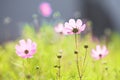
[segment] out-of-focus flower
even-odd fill
[[[40,12],[44,17],[48,17],[52,14],[52,10],[51,6],[48,2],[44,2],[40,4],[39,8]]]
[[[76,23],[74,19],[70,19],[69,22],[65,22],[65,31],[69,34],[80,34],[81,31],[85,31],[84,30],[86,26],[87,25],[83,24],[83,22],[79,19],[77,19]]]
[[[67,34],[64,29],[64,27],[62,23],[59,23],[58,25],[54,27],[55,32],[57,32],[57,33],[66,35]]]
[[[31,41],[31,39],[27,39],[27,41],[26,41],[22,39],[22,40],[19,41],[19,45],[17,45],[15,46],[17,55],[23,58],[32,58],[33,57],[33,53],[34,55],[36,51],[36,45],[37,47],[36,43]]]
[[[100,47],[102,46],[98,45],[97,44],[96,49],[97,50],[93,49],[92,50],[91,56],[96,60],[98,60],[105,57],[108,53],[108,51],[106,47],[107,46]]]

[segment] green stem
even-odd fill
[[[76,54],[76,62],[78,73],[80,80],[82,80],[80,73],[79,63],[78,58],[78,54]]]
[[[59,80],[61,79],[61,68],[60,61],[61,63],[60,59],[59,57],[59,66],[58,70],[59,68],[58,73]]]
[[[77,50],[77,34],[75,34],[75,46]]]
[[[24,79],[25,80],[26,76],[25,78],[25,61],[23,59],[23,67]]]
[[[87,48],[84,56],[83,65],[84,70],[83,68],[83,74],[85,72],[86,68],[85,64],[86,62],[87,52]]]
[[[82,80],[82,78],[80,72],[79,64],[78,57],[78,52],[77,52],[76,57],[76,62],[78,73],[80,80]],[[77,49],[77,34],[75,34],[75,47],[77,51]]]

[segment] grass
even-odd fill
[[[0,46],[0,80],[58,80],[58,75],[57,77],[58,69],[53,66],[58,65],[58,61],[57,54],[58,56],[60,50],[62,50],[61,67],[61,80],[79,80],[79,77],[77,71],[75,60],[74,50],[75,50],[74,36],[73,35],[67,36],[62,36],[58,34],[55,33],[53,28],[52,26],[47,24],[42,26],[37,34],[34,29],[31,25],[27,24],[24,27],[23,33],[21,37],[20,37],[15,41],[7,42],[4,46]],[[85,51],[84,45],[88,44],[87,45],[89,46],[87,54],[87,65],[83,78],[83,80],[120,80],[120,48],[120,44],[119,39],[120,41],[120,37],[118,34],[114,33],[110,36],[111,39],[108,45],[109,55],[106,57],[104,59],[95,61],[95,60],[91,58],[90,54],[91,52],[91,50],[93,47],[94,49],[97,44],[105,44],[105,40],[104,39],[99,42],[92,41],[91,39],[91,35],[89,34],[79,39],[78,49],[79,53],[79,57],[80,69],[82,69],[81,65]],[[26,39],[29,38],[33,40],[33,41],[37,43],[37,51],[33,58],[28,59],[24,59],[18,56],[17,55],[15,52],[15,45],[19,43],[17,42],[21,39]]]

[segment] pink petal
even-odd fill
[[[76,28],[76,25],[74,24],[76,24],[74,19],[70,19],[69,21],[69,25],[73,28]]]
[[[65,28],[72,30],[73,29],[69,24],[68,22],[65,22]]]
[[[33,42],[31,47],[32,49],[36,49],[37,44],[34,42]]]
[[[104,55],[106,55],[110,52],[107,50],[105,52],[106,54]]]
[[[62,31],[64,35],[68,35],[67,31],[64,27],[63,30],[64,31]]]
[[[28,54],[22,53],[24,54],[20,55],[20,57],[25,58],[32,58],[33,56],[34,55],[29,52]]]
[[[92,50],[91,56],[96,60],[100,59],[99,58],[99,53],[93,49]]]
[[[31,47],[32,43],[31,39],[27,39],[26,48],[27,50],[31,50]]]
[[[92,50],[92,54],[97,55],[98,54],[97,51],[96,52],[93,48]]]
[[[106,50],[106,46],[103,46],[102,48],[102,52],[105,53],[107,49]]]
[[[20,56],[22,55],[22,52],[16,51],[17,55]]]
[[[79,18],[76,22],[76,26],[79,27],[81,27],[82,26],[82,22]]]
[[[60,29],[57,27],[54,28],[55,32],[60,32]]]
[[[84,31],[86,27],[86,25],[84,24],[80,27],[80,31]]]
[[[25,49],[26,48],[26,44],[25,39],[24,41],[23,39],[19,41],[21,47]]]
[[[27,39],[27,44],[31,44],[32,42],[32,40],[31,39]]]
[[[28,53],[32,55],[35,54],[36,50],[36,46],[37,46],[35,42],[34,41],[31,45],[31,49],[30,51],[29,49],[30,53]]]
[[[98,53],[96,53],[92,52],[91,54],[92,58],[94,58],[96,60],[100,59],[99,58]]]
[[[32,58],[33,56],[33,54],[27,54],[27,58]]]
[[[35,54],[36,50],[37,49],[32,49],[30,52],[31,55]]]
[[[56,32],[62,32],[63,30],[63,24],[61,23],[59,24],[54,28]]]
[[[24,50],[21,46],[17,45],[15,47],[17,52],[23,52]]]
[[[101,49],[100,45],[97,45],[96,47],[96,51],[99,53],[101,53]]]

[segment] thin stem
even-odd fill
[[[25,80],[25,68],[24,59],[23,61],[23,67],[24,79]]]
[[[101,66],[102,62],[102,57],[100,60],[100,64],[99,64],[101,71],[100,70],[101,73],[100,80],[104,80],[103,74],[104,76],[103,69],[104,71],[103,66],[102,64]]]
[[[57,65],[58,73],[57,74],[58,80],[61,80],[61,64],[60,66],[61,60],[60,59],[62,58],[58,57],[58,67]]]
[[[86,69],[86,67],[87,63],[85,66],[87,54],[87,47],[86,49],[83,62],[82,68],[80,76],[80,80],[82,80],[82,78]]]
[[[77,68],[80,80],[82,80],[80,73],[79,65],[78,58],[78,54],[76,54],[76,60]]]
[[[80,72],[79,64],[78,57],[78,52],[74,53],[76,54],[76,62],[78,73],[80,80],[82,80],[82,78]],[[75,47],[77,51],[77,45],[78,47],[77,42],[77,34],[75,34]]]
[[[87,55],[87,48],[84,56],[83,67],[85,64],[85,63]]]
[[[75,34],[75,48],[77,51],[77,42],[78,44],[77,39],[77,34]]]
[[[29,59],[27,58],[26,62],[27,60],[27,74],[30,74],[29,67]]]
[[[86,49],[83,62],[83,68],[84,66],[83,73],[84,73],[86,68],[85,63],[86,63],[87,51],[87,47]]]
[[[26,79],[29,80],[31,79],[31,74],[30,63],[29,58],[26,58],[26,65],[27,63],[26,70],[27,72]]]
[[[36,66],[36,73],[35,80],[39,80],[40,70],[39,71],[39,66]]]
[[[61,67],[60,63],[61,61],[59,57],[59,61],[58,64],[59,62],[58,73],[59,80],[61,79]]]

